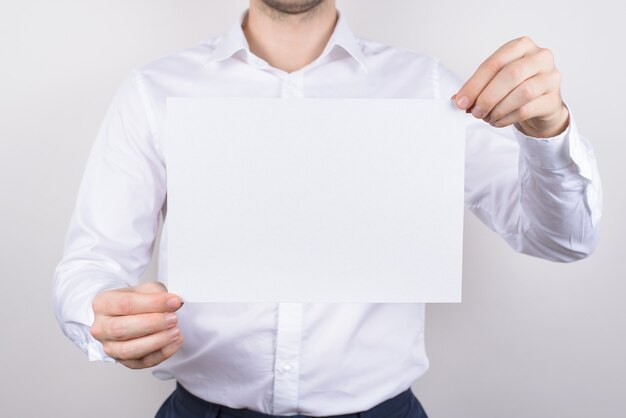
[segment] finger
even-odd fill
[[[177,327],[127,341],[104,341],[103,347],[106,354],[116,359],[123,360],[127,360],[140,359],[148,354],[161,349],[167,345],[172,343],[180,338],[180,331]]]
[[[130,290],[142,293],[156,293],[167,292],[167,288],[163,283],[156,281],[148,281],[136,286],[129,288]]]
[[[547,93],[558,91],[560,84],[560,76],[553,74],[539,74],[525,81],[515,88],[490,111],[488,115],[484,117],[485,122],[489,122],[493,120],[498,120],[526,104]]]
[[[455,99],[457,106],[463,109],[468,109],[474,105],[476,99],[482,91],[487,85],[504,66],[534,51],[538,48],[530,38],[526,37],[521,37],[505,44],[497,50],[481,64],[473,75],[466,81],[457,94]]]
[[[119,360],[120,363],[132,369],[141,369],[156,366],[172,356],[178,351],[183,344],[182,335],[179,339],[169,344],[164,347],[149,354],[140,359],[124,360]]]
[[[538,53],[528,55],[512,62],[503,67],[487,85],[479,95],[476,100],[471,112],[474,117],[481,119],[491,112],[494,107],[519,85],[530,78],[540,73],[544,73],[552,69],[551,57],[551,53],[538,52]],[[532,97],[532,99],[536,98],[537,96]]]
[[[108,317],[102,321],[100,339],[105,340],[124,341],[156,333],[171,328],[177,324],[177,315],[171,311],[166,313],[155,313]]]
[[[178,296],[167,292],[153,293],[143,293],[122,289],[118,290],[107,291],[99,294],[93,299],[92,306],[94,313],[102,314],[111,316],[126,315],[132,315],[145,313],[164,312],[177,310],[183,304]]]
[[[491,125],[495,127],[502,127],[530,119],[531,118],[549,114],[555,111],[555,103],[560,105],[561,101],[553,96],[559,96],[555,93],[548,93],[550,94],[545,94],[525,104],[512,112],[497,120],[490,122]]]

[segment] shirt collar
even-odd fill
[[[209,55],[203,65],[205,68],[214,62],[218,62],[231,57],[241,50],[245,51],[249,57],[251,54],[248,43],[242,28],[242,24],[248,13],[248,8],[240,14],[238,21],[219,39],[215,48]],[[338,10],[337,12],[338,16],[334,30],[322,53],[320,54],[320,58],[325,56],[335,49],[336,46],[340,47],[347,55],[351,57],[367,72],[367,66],[365,57],[358,41],[349,27],[342,13]]]

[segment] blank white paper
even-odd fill
[[[167,99],[166,162],[167,166],[168,288],[188,302],[461,302],[461,294],[464,176],[465,112],[454,108],[449,100],[394,99],[316,99],[171,97]]]

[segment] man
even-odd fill
[[[228,33],[134,69],[120,86],[101,127],[89,158],[65,242],[65,253],[55,272],[56,315],[65,333],[94,360],[116,361],[132,369],[154,367],[156,377],[177,379],[177,389],[158,411],[158,417],[220,416],[265,417],[275,415],[370,417],[426,417],[424,410],[408,388],[429,366],[424,347],[424,304],[314,304],[310,303],[188,304],[181,311],[182,301],[155,281],[138,286],[138,279],[150,260],[161,210],[165,217],[159,254],[159,280],[167,283],[166,150],[164,144],[165,99],[169,96],[359,97],[452,98],[457,106],[468,111],[465,202],[467,207],[518,251],[556,261],[573,261],[589,255],[594,249],[601,213],[601,185],[590,144],[579,135],[572,116],[560,97],[560,76],[550,51],[539,47],[525,37],[508,42],[490,56],[463,85],[433,58],[353,36],[333,0],[251,0],[249,7]]]

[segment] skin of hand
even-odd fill
[[[506,43],[485,60],[452,98],[458,107],[472,113],[474,117],[481,119],[495,127],[503,127],[513,124],[526,135],[538,138],[548,138],[563,133],[569,124],[569,112],[562,99],[560,91],[561,75],[555,66],[553,53],[549,49],[538,47],[527,35]]]
[[[168,292],[164,285],[158,282],[148,282],[134,287],[116,289],[102,292],[95,296],[92,302],[92,308],[95,316],[90,331],[92,336],[102,343],[105,353],[127,367],[133,369],[147,368],[157,365],[173,355],[183,345],[183,338],[177,326],[177,316],[175,312],[182,306],[183,302],[178,296]]]

